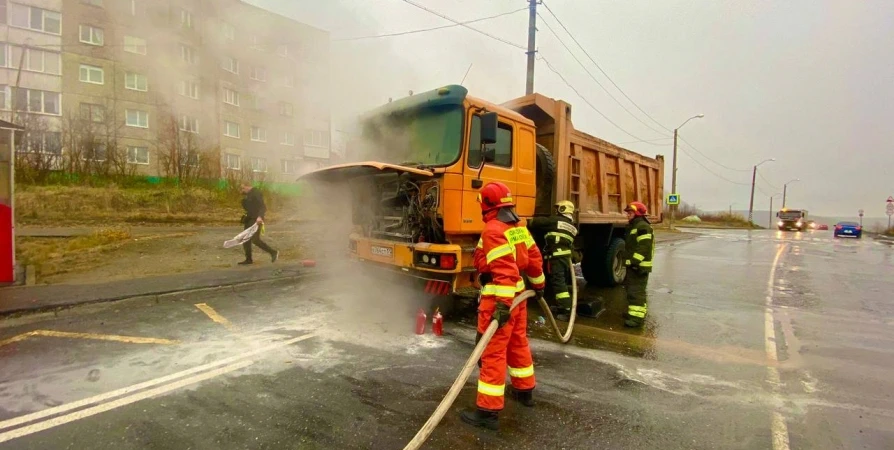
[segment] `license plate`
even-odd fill
[[[393,248],[389,247],[377,246],[371,246],[371,254],[377,256],[392,258],[393,256]]]
[[[845,233],[848,234],[852,234],[852,231],[850,230],[845,230]]]

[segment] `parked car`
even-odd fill
[[[836,238],[844,236],[850,237],[861,238],[862,234],[862,228],[860,224],[853,222],[843,222],[836,223],[835,229],[832,235]]]
[[[827,230],[829,229],[828,225],[824,224],[817,224],[816,229],[819,230]]]

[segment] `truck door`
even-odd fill
[[[479,231],[484,228],[477,196],[481,187],[492,181],[498,181],[507,185],[513,194],[517,196],[516,144],[514,137],[514,125],[501,117],[498,123],[497,142],[486,147],[486,149],[495,149],[495,161],[486,165],[481,172],[480,187],[478,181],[478,170],[482,157],[480,141],[480,117],[474,114],[469,114],[469,139],[467,143],[468,148],[464,170],[463,182],[462,231],[467,232]]]

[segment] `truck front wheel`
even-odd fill
[[[601,287],[613,287],[623,283],[626,277],[627,271],[623,258],[625,243],[623,239],[617,238],[613,238],[608,247],[595,247],[585,250],[581,266],[582,273],[588,284],[595,285]]]

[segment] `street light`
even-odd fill
[[[756,178],[757,167],[767,162],[771,162],[775,161],[775,158],[771,158],[769,159],[765,160],[760,163],[755,165],[753,169],[753,176],[751,188],[751,193],[750,200],[748,221],[753,224],[753,210],[754,194]]]
[[[777,193],[771,196],[770,195],[769,220],[768,229],[772,229],[773,217],[772,210],[773,212],[773,199],[782,195],[781,193]]]
[[[787,185],[796,182],[801,181],[799,180],[801,179],[798,178],[791,180],[784,184],[783,196],[782,201],[782,208],[785,208],[786,202],[786,195]]]
[[[676,195],[677,156],[677,152],[678,130],[688,123],[690,120],[703,118],[705,114],[699,114],[689,118],[685,121],[681,125],[674,129],[672,174],[672,184],[671,193]],[[670,229],[673,230],[674,226],[675,213],[677,205],[671,205],[670,225]]]

